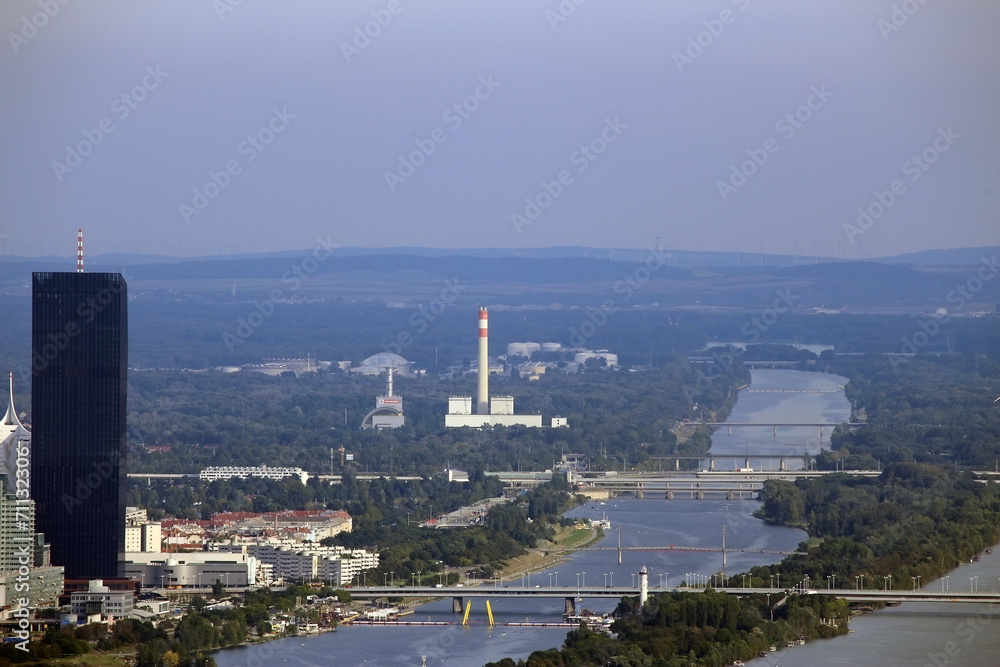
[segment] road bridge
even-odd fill
[[[438,598],[451,597],[453,612],[459,613],[463,610],[464,602],[466,598],[485,598],[489,599],[510,598],[540,599],[545,598],[564,599],[564,612],[570,614],[575,612],[577,600],[583,598],[603,598],[618,599],[625,596],[639,596],[641,591],[639,586],[617,586],[613,587],[593,586],[516,586],[483,584],[476,586],[454,586],[432,587],[425,586],[381,587],[356,587],[349,589],[352,598],[371,599],[382,597],[431,597]]]
[[[738,595],[764,594],[777,595],[797,594],[802,595],[824,595],[837,597],[852,602],[876,602],[891,603],[914,602],[981,603],[1000,603],[1000,591],[951,591],[872,589],[801,588],[785,589],[763,587],[759,588],[748,588],[726,587],[712,590]]]
[[[730,500],[755,498],[768,479],[791,481],[806,478],[816,478],[832,474],[845,474],[864,477],[876,477],[882,475],[879,470],[862,471],[794,470],[762,471],[732,471],[670,472],[642,473],[634,472],[623,473],[613,472],[597,473],[593,472],[573,473],[569,476],[570,483],[606,490],[611,494],[634,493],[641,498],[651,493],[661,494],[667,499],[678,497],[705,499],[707,495],[717,496],[721,494]]]
[[[574,613],[577,600],[585,598],[605,598],[616,599],[627,596],[637,597],[642,595],[642,586],[536,586],[485,584],[476,586],[383,586],[357,587],[348,589],[353,598],[372,599],[383,597],[412,597],[453,598],[453,612],[462,612],[465,598],[484,598],[496,600],[502,598],[538,599],[549,598],[564,599],[565,613]],[[726,587],[717,588],[648,586],[648,594],[688,592],[701,593],[710,590],[738,596],[759,595],[774,595],[778,600],[789,595],[828,595],[854,602],[871,602],[894,603],[910,602],[927,603],[987,603],[1000,604],[1000,592],[992,591],[982,592],[978,591],[960,592],[956,591],[849,589],[756,588]]]

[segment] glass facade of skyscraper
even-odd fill
[[[35,500],[37,529],[51,542],[51,563],[64,566],[67,579],[118,577],[118,564],[124,552],[125,514],[127,364],[128,355],[127,285],[119,273],[38,273],[33,273],[32,342],[32,424],[31,497]]]

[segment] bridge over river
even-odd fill
[[[502,598],[526,599],[559,598],[565,600],[565,613],[575,613],[577,600],[584,598],[609,598],[616,599],[626,596],[643,597],[644,592],[642,585],[614,586],[546,586],[502,585],[498,583],[473,586],[383,586],[357,587],[348,589],[353,598],[372,599],[382,597],[414,597],[453,598],[453,612],[462,612],[465,599],[482,598],[494,600]],[[961,591],[897,590],[817,588],[782,588],[762,587],[758,588],[728,587],[711,588],[701,587],[663,587],[649,586],[644,589],[648,594],[687,592],[698,593],[710,590],[738,596],[759,595],[776,596],[776,605],[789,595],[821,595],[832,596],[852,602],[914,603],[989,603],[1000,604],[1000,591]]]
[[[633,493],[640,499],[654,493],[668,499],[681,498],[704,499],[709,496],[719,497],[720,494],[729,500],[752,499],[757,497],[765,481],[771,479],[789,481],[805,478],[816,478],[832,474],[847,474],[860,477],[877,477],[882,474],[879,470],[858,471],[798,470],[783,470],[759,471],[747,469],[733,471],[669,472],[643,473],[635,472],[598,472],[568,473],[568,481],[572,484],[604,491],[611,495]]]

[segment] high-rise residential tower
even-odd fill
[[[31,496],[36,502],[36,526],[51,544],[51,563],[64,566],[67,579],[117,578],[118,564],[124,553],[125,521],[127,361],[128,357],[127,286],[121,273],[87,273],[39,272],[33,273],[32,310],[32,371]]]

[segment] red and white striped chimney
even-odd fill
[[[82,228],[78,228],[78,233],[77,263],[77,273],[84,273],[83,244],[83,237]]]
[[[488,373],[488,312],[485,307],[481,307],[479,313],[479,336],[478,359],[478,392],[476,413],[482,415],[489,414]]]

